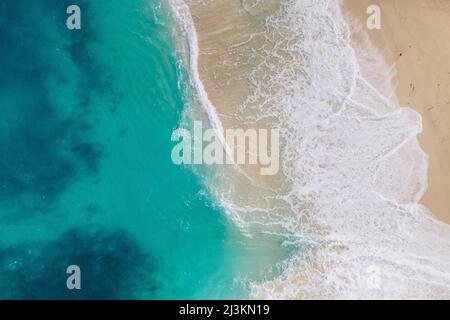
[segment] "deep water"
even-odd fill
[[[172,36],[172,24],[165,5],[158,0],[90,0],[38,0],[0,0],[0,299],[163,299],[242,298],[248,293],[244,282],[260,271],[266,262],[264,244],[244,238],[229,222],[211,198],[199,179],[190,169],[173,165],[171,161],[171,132],[178,126],[184,105],[185,87],[182,83]],[[71,4],[79,4],[82,14],[82,30],[66,29],[66,7]],[[66,289],[66,267],[73,264],[81,267],[82,290]]]

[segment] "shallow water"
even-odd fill
[[[173,37],[173,22],[164,3],[156,0],[112,1],[76,1],[82,12],[82,29],[76,32],[66,29],[66,7],[74,1],[46,0],[38,1],[4,0],[0,8],[0,44],[3,49],[0,55],[0,106],[2,113],[0,125],[0,298],[53,299],[105,298],[109,299],[154,298],[160,299],[239,298],[248,295],[247,282],[268,264],[264,242],[245,238],[233,226],[214,202],[198,176],[188,168],[174,166],[170,159],[172,130],[178,126],[185,104],[188,86],[183,85]],[[66,267],[73,264],[79,265],[82,272],[82,290],[69,291],[66,287]]]
[[[270,50],[259,50],[254,71],[248,77],[255,89],[240,110],[245,121],[248,109],[277,119],[275,124],[283,129],[282,188],[254,185],[230,168],[192,168],[175,166],[171,161],[171,131],[197,117],[220,126],[212,105],[207,102],[192,58],[199,49],[192,40],[195,29],[179,35],[180,21],[172,21],[167,1],[151,0],[77,1],[82,10],[82,30],[69,32],[65,27],[67,0],[4,0],[0,8],[0,111],[0,298],[57,299],[139,299],[260,298],[440,298],[449,296],[449,228],[432,217],[418,202],[425,188],[427,159],[415,139],[421,128],[420,115],[401,107],[392,95],[391,70],[376,56],[361,56],[374,51],[369,47],[356,50],[348,43],[346,26],[334,1],[287,0],[265,19],[262,39]],[[66,267],[75,264],[82,269],[82,291],[66,290]],[[190,53],[179,49],[187,39]],[[195,103],[203,103],[201,111]]]

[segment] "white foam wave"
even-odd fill
[[[419,202],[426,189],[428,158],[419,145],[417,136],[422,130],[421,115],[408,108],[401,108],[395,96],[392,81],[395,69],[387,65],[368,39],[362,42],[363,46],[355,49],[349,41],[349,27],[343,18],[337,1],[315,0],[282,0],[280,9],[265,20],[265,39],[269,49],[256,54],[265,56],[248,77],[254,90],[240,109],[257,111],[253,118],[239,117],[248,120],[270,117],[276,118],[277,125],[282,127],[283,148],[282,152],[283,188],[274,192],[265,188],[258,205],[231,192],[232,187],[216,190],[217,196],[236,220],[247,226],[254,226],[268,233],[278,232],[286,235],[290,242],[299,246],[297,253],[282,263],[283,274],[275,279],[252,284],[253,297],[274,299],[281,298],[450,298],[450,227],[434,218]],[[197,70],[198,48],[196,35],[189,9],[182,0],[169,0],[190,39],[191,72],[202,102],[214,127],[221,128],[220,120],[204,89]]]

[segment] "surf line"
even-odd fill
[[[231,151],[225,140],[224,136],[222,135],[223,129],[221,122],[216,111],[215,107],[209,99],[205,88],[202,81],[201,81],[198,67],[199,51],[197,33],[189,7],[183,0],[169,0],[170,6],[175,17],[178,22],[181,29],[187,37],[189,46],[188,49],[190,70],[196,93],[200,103],[206,112],[213,127],[218,131],[219,135],[218,137],[228,156],[231,156]],[[238,171],[251,182],[254,180],[244,172],[239,166],[234,166]]]

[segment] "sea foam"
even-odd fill
[[[266,117],[273,119],[273,125],[280,128],[283,142],[281,163],[283,183],[272,188],[264,187],[264,192],[257,192],[260,201],[252,201],[251,197],[236,196],[232,179],[217,181],[209,179],[211,189],[232,219],[244,229],[285,237],[285,246],[295,246],[295,252],[279,264],[281,275],[251,283],[251,295],[257,298],[278,299],[315,298],[338,299],[365,298],[450,298],[450,226],[439,221],[419,202],[427,187],[428,158],[419,145],[417,136],[422,130],[422,117],[412,109],[401,107],[395,95],[395,67],[388,66],[366,36],[357,48],[350,42],[349,25],[342,16],[340,3],[336,1],[316,0],[282,0],[278,9],[266,17],[264,35],[268,50],[254,53],[263,58],[248,76],[254,89],[241,106],[241,110],[255,109],[254,116],[238,117],[249,122]],[[215,128],[221,128],[220,119],[201,82],[197,64],[199,52],[194,24],[187,5],[181,0],[169,0],[190,42],[189,48],[191,75],[200,101]]]

